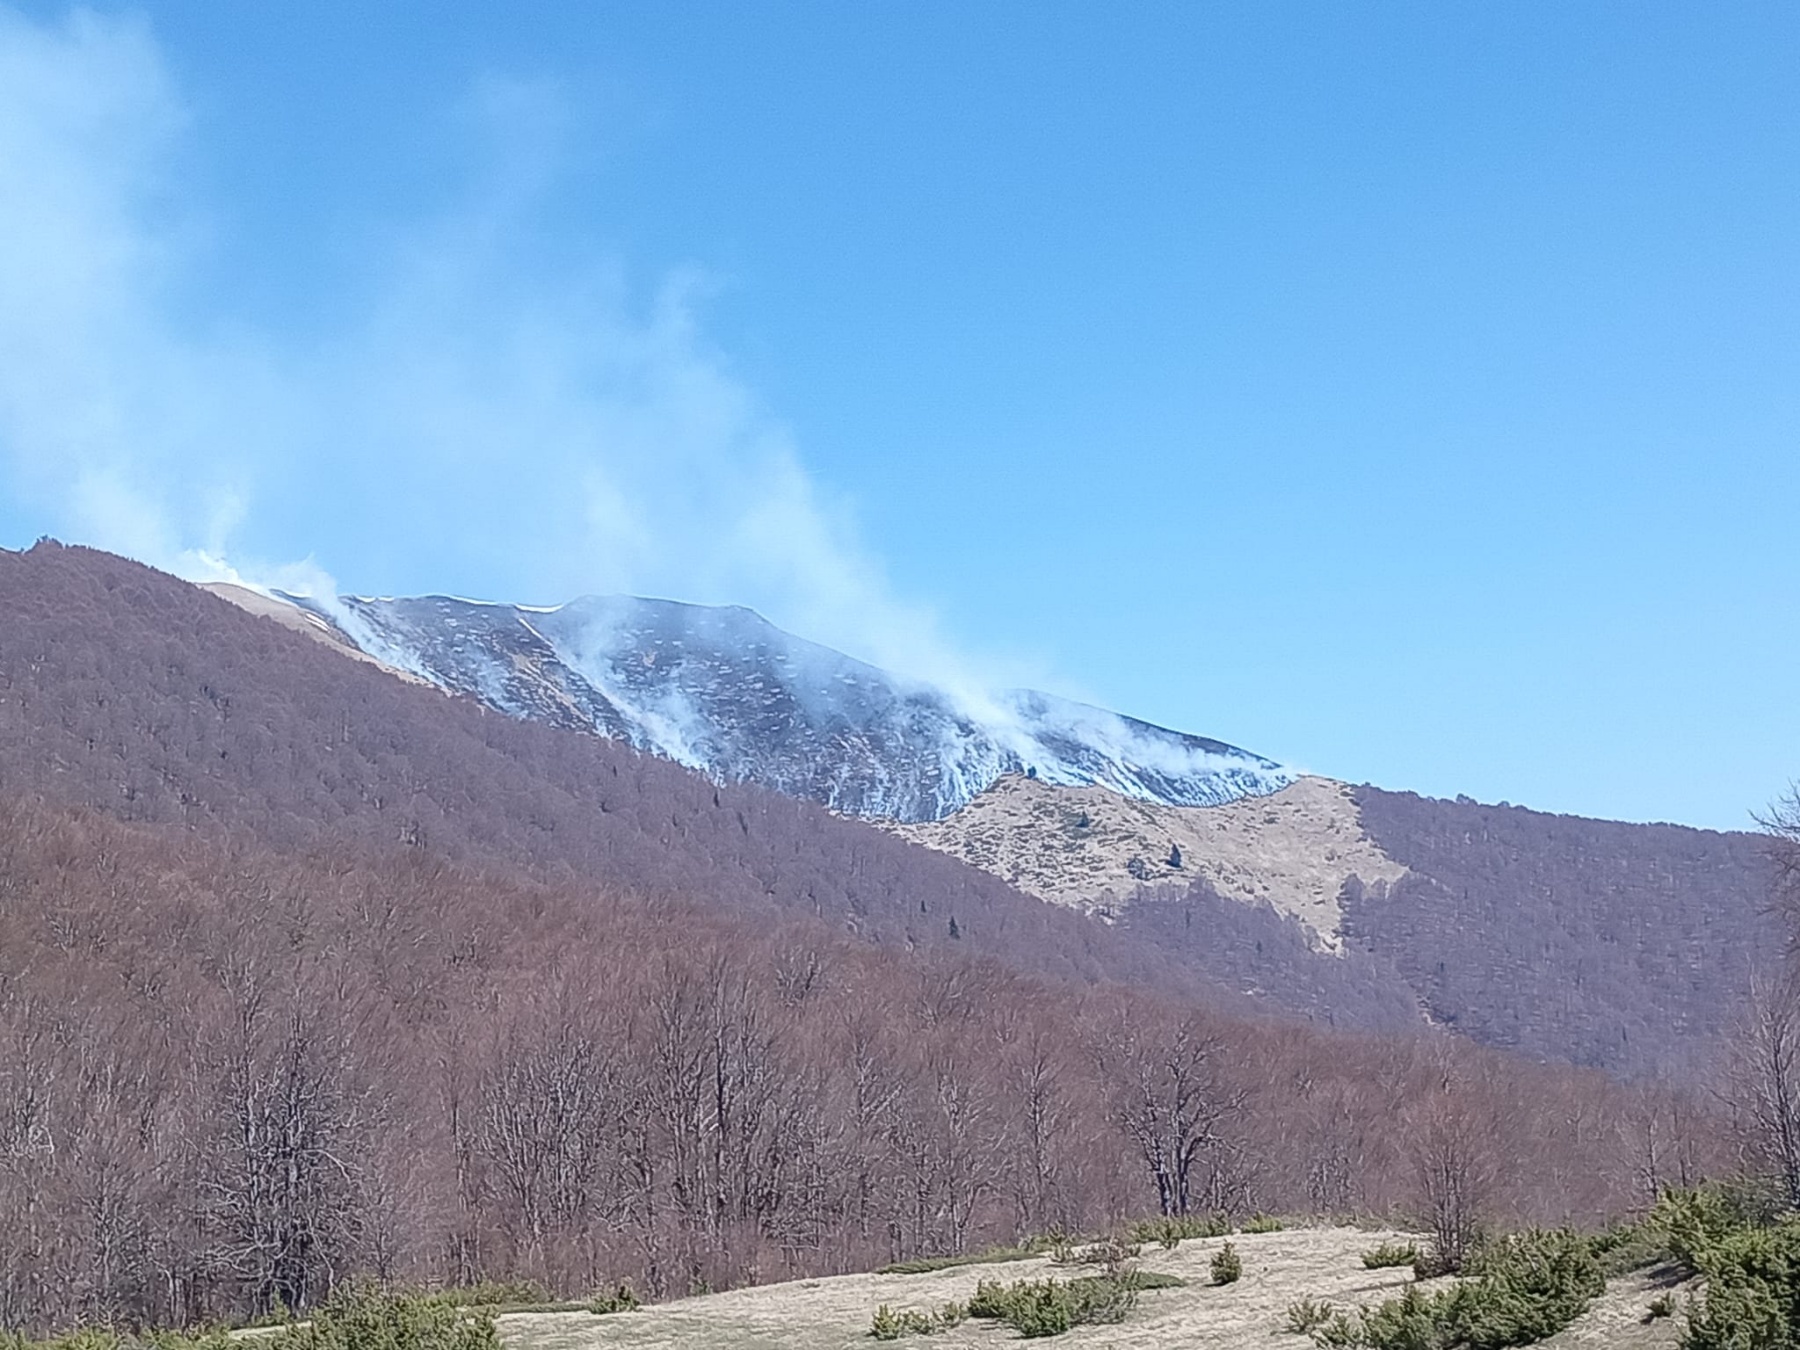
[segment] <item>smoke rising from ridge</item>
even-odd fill
[[[42,25],[0,5],[0,468],[16,512],[55,534],[119,551],[198,580],[231,579],[328,595],[338,584],[321,563],[343,569],[347,584],[392,571],[396,562],[505,599],[557,602],[587,591],[659,594],[756,606],[785,627],[940,686],[989,713],[994,706],[926,608],[899,600],[857,535],[849,506],[819,489],[786,430],[707,341],[698,314],[710,281],[701,271],[675,273],[646,288],[608,258],[552,267],[534,256],[531,211],[556,176],[565,110],[555,84],[492,77],[474,82],[459,123],[478,165],[457,209],[394,227],[365,288],[326,331],[298,339],[287,325],[236,312],[213,275],[219,225],[193,193],[183,164],[206,130],[190,112],[147,23],[80,13]],[[312,559],[317,521],[358,542],[355,556]]]

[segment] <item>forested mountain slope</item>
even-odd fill
[[[1298,785],[1293,824],[1280,799],[1229,806],[1231,850],[1207,857],[1218,829],[1127,822],[1119,839],[1180,839],[1187,857],[1178,869],[1160,856],[1138,892],[1097,897],[1104,923],[1024,895],[990,874],[801,801],[749,786],[716,786],[695,772],[605,738],[521,721],[383,670],[142,566],[95,551],[48,545],[0,558],[0,792],[93,806],[121,819],[239,833],[274,849],[405,846],[438,858],[600,883],[746,913],[814,915],[845,935],[891,950],[940,948],[993,959],[1014,970],[1204,996],[1222,1005],[1290,1010],[1338,1027],[1397,1028],[1435,1020],[1486,1044],[1618,1071],[1685,1070],[1713,1056],[1756,952],[1775,948],[1757,839],[1670,827],[1621,825],[1378,792]],[[1093,790],[1050,812],[1062,833],[1104,833],[1082,825]],[[1322,955],[1316,923],[1341,913],[1344,941]],[[1262,840],[1289,851],[1320,847],[1324,858],[1258,860]],[[1029,838],[1011,841],[994,856],[1041,861]],[[1069,791],[1014,778],[1032,800]],[[1312,892],[1350,872],[1330,907]],[[1197,811],[1119,801],[1128,813]]]
[[[1337,1034],[1110,987],[1018,976],[956,950],[878,950],[813,915],[733,910],[565,878],[552,884],[441,857],[434,848],[333,842],[283,853],[167,823],[126,825],[93,810],[0,801],[0,1325],[184,1323],[303,1306],[355,1275],[443,1284],[531,1277],[573,1296],[628,1280],[654,1296],[874,1266],[895,1258],[980,1248],[1058,1227],[1078,1233],[1157,1210],[1385,1212],[1418,1204],[1419,1150],[1448,1137],[1483,1181],[1482,1214],[1498,1223],[1596,1221],[1714,1161],[1723,1138],[1703,1110],[1571,1069],[1537,1067],[1447,1036]]]
[[[1770,909],[1772,871],[1760,836],[1552,815],[1516,807],[1438,800],[1362,787],[1354,794],[1371,841],[1407,871],[1395,881],[1347,885],[1342,900],[1346,938],[1395,966],[1435,1018],[1482,1043],[1624,1072],[1683,1072],[1707,1068],[1739,1015],[1753,968],[1779,955],[1785,940]]]
[[[47,544],[0,558],[0,794],[37,793],[59,802],[91,805],[123,820],[238,832],[279,850],[323,846],[415,847],[437,857],[597,882],[749,913],[800,913],[822,918],[847,935],[890,949],[948,947],[1020,970],[1189,993],[1240,1006],[1288,1007],[1347,1026],[1417,1024],[1416,1009],[1339,982],[1323,987],[1242,979],[1226,941],[1175,954],[1161,943],[1027,897],[990,875],[804,801],[750,786],[717,786],[692,770],[602,737],[522,721],[385,671],[151,569],[98,551]]]
[[[747,909],[780,908],[817,914],[870,941],[903,946],[949,942],[1052,972],[1176,979],[1180,972],[1136,967],[1101,930],[1020,895],[987,875],[771,791],[715,786],[689,770],[614,742],[522,722],[356,662],[153,569],[96,551],[43,544],[0,561],[0,793],[41,792],[56,800],[90,804],[124,820],[232,829],[281,849],[329,840],[421,847],[440,857],[500,863]]]
[[[1760,836],[1559,816],[1512,807],[1430,799],[1308,778],[1267,796],[1206,808],[1175,807],[1012,777],[946,819],[895,829],[1064,905],[1095,911],[1175,953],[1208,954],[1209,967],[1243,988],[1263,989],[1330,1019],[1333,1007],[1405,1007],[1486,1044],[1619,1072],[1688,1074],[1709,1069],[1733,1023],[1755,961],[1781,949],[1783,936],[1766,910],[1771,878]]]

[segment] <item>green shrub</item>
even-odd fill
[[[1052,1249],[1049,1259],[1053,1265],[1092,1265],[1102,1267],[1108,1274],[1116,1276],[1126,1272],[1129,1263],[1141,1254],[1141,1245],[1135,1241],[1128,1241],[1115,1236],[1098,1240],[1084,1247],[1064,1246]]]
[[[1428,1296],[1415,1286],[1409,1286],[1400,1298],[1388,1300],[1372,1310],[1364,1309],[1358,1316],[1354,1339],[1324,1340],[1314,1333],[1320,1345],[1367,1347],[1371,1350],[1445,1350],[1454,1343],[1445,1313],[1449,1292]],[[1335,1320],[1322,1330],[1336,1334],[1339,1325]]]
[[[620,1283],[613,1291],[596,1294],[585,1303],[586,1310],[596,1315],[607,1315],[636,1310],[640,1305],[640,1300],[628,1283]]]
[[[549,1291],[537,1281],[492,1281],[484,1280],[473,1285],[448,1287],[427,1292],[422,1297],[457,1307],[524,1305],[544,1305],[555,1301]]]
[[[344,1285],[314,1311],[309,1323],[297,1324],[256,1340],[256,1350],[499,1350],[499,1342],[492,1316],[483,1310],[457,1306],[437,1298],[388,1290],[371,1284]]]
[[[1417,1247],[1413,1242],[1390,1242],[1381,1244],[1363,1253],[1361,1257],[1362,1265],[1368,1270],[1414,1265],[1420,1256]]]
[[[1336,1314],[1330,1302],[1316,1301],[1307,1297],[1289,1304],[1286,1315],[1285,1331],[1296,1334],[1309,1334],[1331,1322]]]
[[[1363,1335],[1365,1309],[1363,1313],[1353,1314],[1341,1311],[1332,1312],[1325,1321],[1309,1330],[1312,1341],[1323,1350],[1359,1350],[1369,1344]]]
[[[1456,1307],[1456,1329],[1474,1350],[1525,1345],[1549,1337],[1573,1321],[1605,1288],[1605,1280],[1585,1239],[1568,1231],[1526,1233],[1481,1248],[1467,1269],[1476,1279],[1449,1292]]]
[[[110,1330],[101,1328],[81,1328],[42,1340],[35,1340],[22,1334],[0,1330],[0,1350],[129,1350],[138,1343]],[[222,1350],[232,1344],[224,1332],[201,1333],[197,1338],[170,1332],[172,1350],[183,1350],[204,1345],[209,1350]]]
[[[1684,1350],[1782,1350],[1794,1344],[1791,1335],[1792,1320],[1773,1289],[1762,1283],[1711,1288],[1689,1308],[1687,1329],[1681,1343]]]
[[[179,1331],[155,1330],[142,1333],[141,1341],[157,1350],[241,1350],[241,1341],[222,1329]],[[9,1344],[0,1339],[0,1345]]]
[[[875,1311],[869,1334],[873,1339],[880,1341],[892,1341],[900,1339],[906,1332],[905,1322],[888,1304],[880,1304]]]
[[[1645,1224],[1665,1236],[1667,1252],[1692,1274],[1701,1270],[1704,1251],[1735,1234],[1748,1230],[1777,1226],[1778,1210],[1766,1198],[1747,1188],[1709,1185],[1689,1190],[1664,1193]]]
[[[1157,1272],[1140,1271],[1131,1272],[1128,1278],[1132,1287],[1140,1291],[1186,1287],[1188,1282],[1181,1277]]]
[[[991,1248],[974,1253],[917,1258],[890,1264],[879,1269],[877,1273],[887,1275],[907,1275],[924,1274],[968,1265],[1013,1262],[1032,1259],[1042,1254],[1045,1249],[1034,1242],[1024,1246]]]
[[[1065,1286],[1055,1281],[1047,1280],[1039,1282],[1025,1282],[1012,1301],[1004,1320],[1025,1338],[1040,1338],[1065,1333],[1075,1324],[1072,1305]]]
[[[1665,1292],[1652,1300],[1647,1309],[1643,1320],[1648,1323],[1673,1316],[1678,1307],[1676,1296],[1671,1292]]]
[[[1133,1273],[1122,1278],[1106,1276],[1086,1277],[1070,1281],[1067,1288],[1071,1305],[1072,1321],[1076,1324],[1112,1324],[1122,1322],[1136,1304],[1140,1290],[1145,1287],[1142,1277]]]
[[[883,1341],[893,1341],[907,1335],[932,1335],[952,1329],[964,1320],[965,1312],[963,1305],[949,1301],[931,1314],[908,1309],[896,1310],[885,1304],[878,1306],[872,1318],[870,1338]]]
[[[1353,1315],[1338,1314],[1311,1331],[1315,1344],[1329,1348],[1362,1347],[1373,1350],[1494,1350],[1531,1344],[1550,1336],[1572,1322],[1604,1288],[1604,1279],[1585,1239],[1568,1231],[1525,1233],[1483,1246],[1466,1263],[1470,1279],[1429,1295],[1413,1284],[1401,1296]]]
[[[1257,1214],[1246,1220],[1242,1226],[1242,1231],[1247,1234],[1258,1234],[1283,1231],[1286,1226],[1282,1220],[1273,1216]]]
[[[1242,1261],[1233,1244],[1227,1241],[1219,1252],[1215,1253],[1210,1264],[1212,1282],[1216,1285],[1231,1284],[1242,1277]]]
[[[1077,1325],[1123,1322],[1143,1289],[1176,1287],[1186,1282],[1171,1276],[1156,1276],[1133,1271],[1118,1275],[1099,1275],[1068,1280],[1020,1280],[1007,1285],[995,1280],[981,1280],[965,1309],[968,1317],[1003,1321],[1028,1339],[1060,1334]]]
[[[310,1319],[238,1336],[219,1329],[185,1331],[157,1330],[131,1335],[100,1328],[85,1328],[41,1341],[0,1330],[0,1350],[501,1350],[493,1319],[484,1300],[503,1290],[510,1297],[522,1291],[519,1286],[485,1285],[465,1289],[401,1292],[366,1283],[344,1285],[310,1313]],[[529,1290],[544,1298],[542,1289]]]
[[[1705,1280],[1705,1291],[1689,1304],[1685,1350],[1760,1350],[1764,1346],[1791,1347],[1800,1337],[1800,1219],[1790,1218],[1766,1227],[1747,1227],[1724,1233],[1692,1248],[1694,1263]]]
[[[1459,1266],[1446,1256],[1433,1248],[1418,1252],[1412,1263],[1414,1279],[1418,1281],[1426,1281],[1457,1273]]]
[[[983,1279],[978,1281],[975,1291],[966,1305],[968,1317],[979,1319],[1003,1319],[1008,1305],[1010,1287],[997,1280]]]
[[[1607,1278],[1626,1274],[1666,1262],[1672,1258],[1668,1234],[1652,1220],[1617,1223],[1588,1239],[1589,1247]]]
[[[1229,1217],[1222,1213],[1199,1215],[1163,1216],[1141,1221],[1133,1225],[1128,1234],[1131,1240],[1141,1243],[1155,1242],[1167,1249],[1173,1249],[1180,1241],[1192,1238],[1210,1238],[1228,1235],[1233,1230]]]

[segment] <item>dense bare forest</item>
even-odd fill
[[[1101,927],[1021,895],[991,876],[770,792],[713,785],[680,768],[602,739],[525,724],[399,681],[143,566],[96,551],[47,544],[0,558],[0,788],[92,805],[124,819],[242,830],[279,849],[327,839],[422,846],[434,855],[557,876],[600,876],[613,884],[735,907],[821,915],[858,939],[901,948],[945,946],[992,956],[1015,969],[1096,978],[1299,1013],[1329,1025],[1391,1029],[1429,1015],[1484,1043],[1621,1072],[1687,1075],[1711,1062],[1755,952],[1770,948],[1766,865],[1754,836],[1583,820],[1359,789],[1358,802],[1371,836],[1412,873],[1391,893],[1344,895],[1354,954],[1349,960],[1318,956],[1291,923],[1198,889]]]
[[[1633,1074],[1653,1072],[1693,1079],[1709,1072],[1742,1009],[1755,967],[1781,950],[1785,930],[1770,908],[1775,876],[1766,838],[1664,825],[1634,825],[1364,789],[1355,793],[1369,835],[1410,873],[1389,889],[1351,885],[1343,898],[1347,933],[1397,969],[1439,1021],[1486,1045]]]
[[[45,545],[0,564],[0,1324],[41,1326],[88,1318],[175,1322],[302,1304],[354,1273],[438,1282],[528,1275],[570,1292],[625,1278],[652,1294],[866,1265],[1164,1210],[1428,1213],[1449,1188],[1493,1222],[1598,1219],[1717,1166],[1727,1145],[1718,1123],[1682,1094],[1524,1062],[1434,1032],[1327,1031],[1319,1023],[1395,1027],[1410,1017],[1402,999],[1371,997],[1358,960],[1297,982],[1304,942],[1273,916],[1193,895],[1142,923],[1099,924],[1031,899],[954,861],[770,793],[725,788],[596,738],[517,723],[369,668],[157,573],[103,554]],[[1257,1015],[1287,1005],[1315,1020]]]
[[[12,1325],[113,1318],[182,1321],[303,1303],[353,1272],[435,1282],[527,1274],[572,1291],[626,1277],[653,1294],[871,1264],[1166,1210],[1411,1212],[1429,1201],[1429,1158],[1444,1154],[1491,1220],[1598,1219],[1708,1166],[1712,1124],[1679,1097],[1622,1088],[1596,1075],[1532,1067],[1437,1036],[1378,1040],[1240,1019],[1107,986],[1046,982],[945,952],[886,957],[802,917],[777,925],[607,888],[527,882],[405,850],[384,858],[344,851],[286,857],[83,813],[14,802],[0,825],[0,1048],[7,1091],[0,1127],[0,1320]]]

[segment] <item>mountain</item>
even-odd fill
[[[1210,808],[1170,807],[1092,789],[1057,788],[1017,776],[1002,781],[944,820],[892,827],[896,832],[993,873],[1028,892],[1087,912],[1237,984],[1324,1008],[1349,1006],[1347,989],[1362,990],[1358,1006],[1413,1007],[1418,1016],[1492,1046],[1626,1074],[1707,1075],[1735,1025],[1760,956],[1783,949],[1781,928],[1769,910],[1773,873],[1761,836],[1660,824],[1628,824],[1397,793],[1306,777],[1271,795]]]
[[[1220,941],[1191,951],[1026,895],[992,875],[863,822],[753,784],[723,784],[619,740],[506,715],[361,658],[297,609],[261,613],[112,554],[49,543],[0,554],[0,795],[99,810],[132,824],[252,840],[273,849],[348,858],[400,848],[434,859],[704,905],[762,928],[800,915],[885,954],[950,952],[1035,976],[1131,986],[1228,1007],[1292,1012],[1336,1026],[1417,1026],[1417,1010],[1317,962],[1297,934],[1267,934],[1247,907],[1221,900]]]
[[[369,657],[517,718],[600,734],[675,761],[725,783],[752,783],[859,817],[918,823],[947,817],[1006,775],[1022,775],[1053,785],[1106,788],[1128,798],[1167,805],[1209,806],[1276,791],[1294,780],[1291,771],[1242,749],[1038,692],[1014,689],[989,698],[961,698],[924,682],[910,681],[780,630],[749,609],[626,597],[587,597],[553,608],[483,603],[443,596],[414,598],[290,599]]]
[[[334,627],[283,604],[259,617],[149,569],[104,554],[47,545],[0,561],[0,791],[94,807],[134,823],[246,834],[277,848],[409,848],[454,861],[586,879],[647,894],[685,897],[749,916],[808,915],[886,952],[954,951],[1034,974],[1111,981],[1300,1014],[1320,1024],[1381,1028],[1437,1023],[1494,1047],[1626,1073],[1691,1073],[1717,1054],[1758,953],[1781,949],[1766,907],[1768,869],[1755,836],[1595,821],[1300,779],[1269,795],[1213,807],[1175,806],[1013,773],[943,820],[871,826],[753,784],[722,784],[577,721],[527,720],[384,669]],[[518,683],[548,694],[549,678]]]
[[[1304,926],[1312,946],[1321,951],[1342,952],[1340,894],[1352,877],[1367,885],[1399,881],[1406,869],[1383,853],[1367,836],[1350,786],[1308,775],[1271,794],[1204,809],[1192,809],[1128,799],[1098,788],[1057,788],[1019,775],[1004,779],[947,819],[896,826],[896,833],[980,867],[1043,899],[1079,907],[1120,907],[1147,888],[1186,887],[1202,880],[1222,896],[1249,905],[1265,904]]]
[[[1340,957],[1311,951],[1296,920],[1194,887],[1102,922],[1025,895],[992,875],[811,802],[708,778],[614,739],[520,720],[376,667],[288,609],[259,615],[122,558],[50,545],[0,556],[0,1082],[0,1325],[189,1325],[305,1306],[342,1282],[373,1275],[425,1288],[532,1279],[560,1298],[627,1281],[656,1297],[1014,1243],[1022,1232],[1094,1231],[1165,1202],[1169,1154],[1143,1145],[1205,1121],[1181,1173],[1194,1207],[1239,1213],[1391,1212],[1414,1202],[1417,1146],[1451,1094],[1494,1177],[1482,1196],[1497,1225],[1600,1223],[1656,1182],[1658,1159],[1716,1157],[1707,1114],[1563,1067],[1531,1065],[1428,1030],[1394,971],[1350,944]],[[1170,1124],[1151,1137],[1140,1122],[1167,1101]]]
[[[749,610],[594,597],[549,610],[439,598],[295,602],[231,595],[308,636],[508,715],[505,720],[585,733],[574,740],[634,747],[729,783],[752,784],[865,818],[1039,898],[1100,920],[1134,968],[1172,970],[1327,1023],[1386,1027],[1427,1022],[1455,1028],[1488,1045],[1623,1073],[1697,1072],[1716,1051],[1759,952],[1780,946],[1765,904],[1768,871],[1756,836],[1600,821],[1421,798],[1301,776],[1233,747],[1036,694],[1010,694],[983,712],[776,629]],[[933,940],[928,921],[899,919],[909,941]]]

